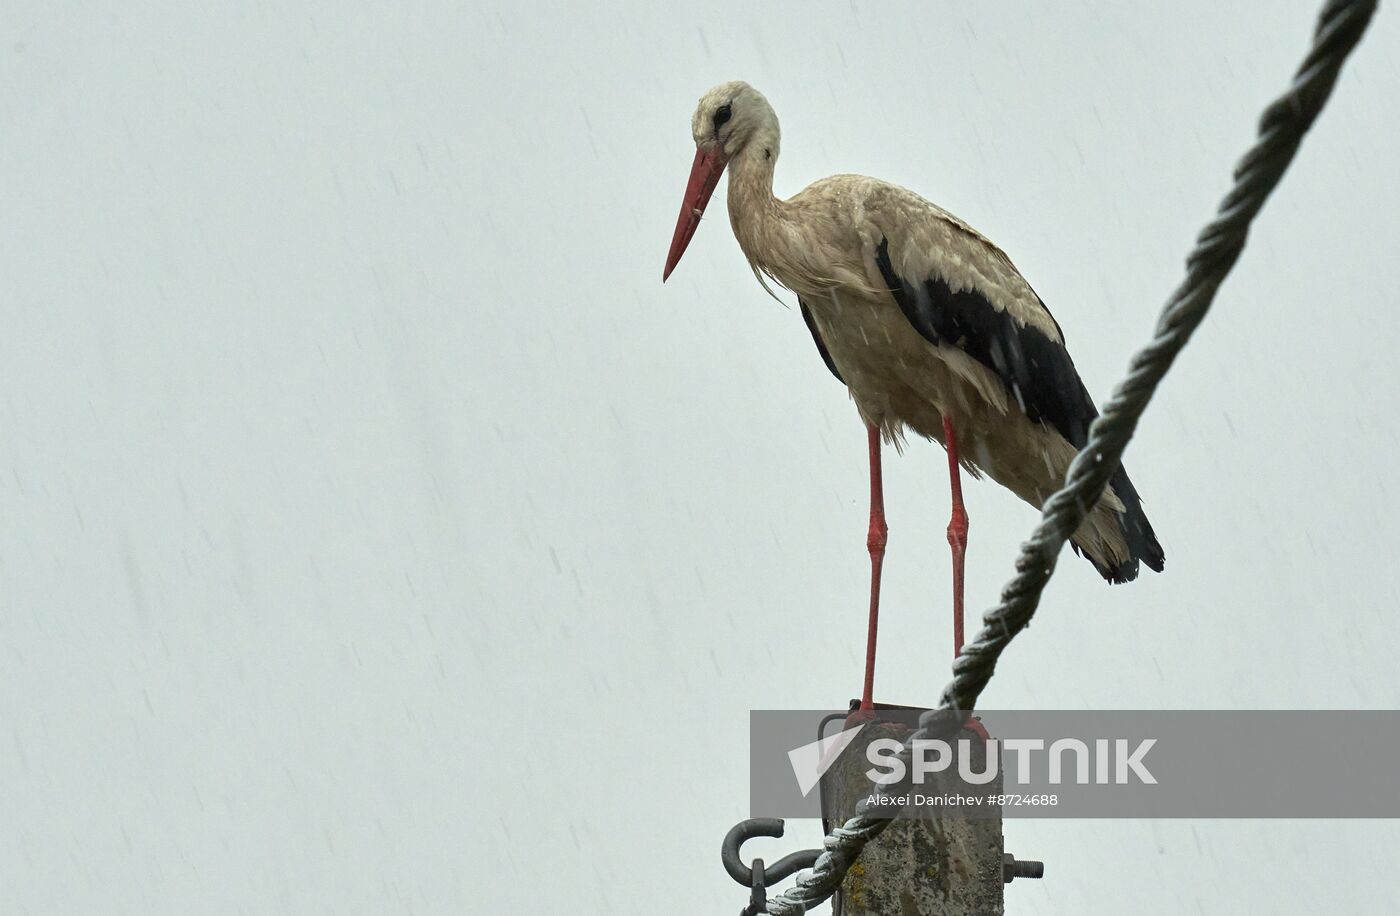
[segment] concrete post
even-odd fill
[[[1004,862],[1000,809],[991,817],[942,816],[935,819],[928,814],[899,817],[865,849],[838,891],[840,916],[999,916],[1003,914]],[[870,768],[865,751],[871,742],[885,737],[903,742],[915,727],[916,711],[877,709],[877,720],[869,723],[822,779],[823,818],[840,823],[853,815],[857,803],[871,794],[872,785],[864,772]],[[925,794],[985,795],[1001,793],[1000,772],[993,783],[973,786],[962,781],[954,766],[951,771],[925,775],[923,785],[912,789]],[[984,772],[986,748],[976,733],[965,728],[957,737],[969,737],[974,772]]]

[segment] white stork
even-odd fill
[[[899,445],[906,430],[942,443],[947,450],[953,510],[947,532],[953,559],[955,651],[962,645],[963,573],[968,522],[961,496],[960,465],[976,478],[984,473],[1036,508],[1059,487],[1098,410],[1074,368],[1058,323],[1004,252],[958,218],[904,188],[858,175],[839,175],[816,182],[785,202],[771,191],[781,141],[777,117],[764,96],[743,81],[718,85],[702,97],[691,121],[696,154],[662,279],[668,278],[681,257],[725,168],[730,170],[728,204],[733,231],[760,284],[769,278],[796,293],[803,318],[827,367],[846,387],[868,429],[871,499],[867,544],[872,566],[863,709],[871,708],[881,569],[887,538],[881,479],[881,441]],[[1160,573],[1165,557],[1125,470],[1120,467],[1103,497],[1072,538],[1072,546],[1111,584],[1135,579],[1141,562]]]

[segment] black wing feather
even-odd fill
[[[999,377],[1030,419],[1050,425],[1078,449],[1087,441],[1088,426],[1097,415],[1096,407],[1079,377],[1067,349],[1038,328],[1020,324],[1009,312],[995,307],[979,290],[953,290],[943,277],[927,277],[920,283],[905,283],[894,270],[888,254],[888,242],[882,238],[875,260],[892,295],[910,323],[931,343],[959,347]]]
[[[953,290],[947,280],[934,275],[908,283],[896,273],[889,256],[887,239],[882,239],[876,251],[876,263],[895,301],[912,326],[931,343],[959,348],[998,376],[1029,419],[1049,425],[1077,449],[1087,443],[1089,426],[1099,414],[1064,345],[1034,326],[1021,324],[1008,312],[995,306],[978,290]],[[1132,557],[1117,569],[1098,568],[1109,581],[1124,581],[1136,577],[1139,559],[1160,572],[1165,558],[1125,470],[1120,466],[1109,485],[1127,509],[1118,518]]]
[[[840,383],[845,384],[844,380],[834,364],[827,347],[822,339],[809,306],[799,297],[799,304],[802,315],[822,359],[826,366]]]

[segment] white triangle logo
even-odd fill
[[[789,751],[788,756],[802,796],[805,798],[818,783],[823,775],[863,729],[865,724],[858,726],[818,740]]]

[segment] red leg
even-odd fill
[[[961,487],[960,468],[955,432],[952,422],[945,416],[942,421],[948,458],[951,492],[952,512],[947,531],[947,538],[952,552],[954,631],[955,657],[961,653],[964,641],[964,562],[968,531],[968,518],[963,503]]]
[[[868,434],[870,477],[870,513],[867,546],[871,559],[871,578],[866,662],[862,697],[860,709],[867,712],[873,708],[872,697],[882,565],[887,541],[887,528],[884,511],[881,463],[881,442],[879,429],[873,425],[868,425]]]

